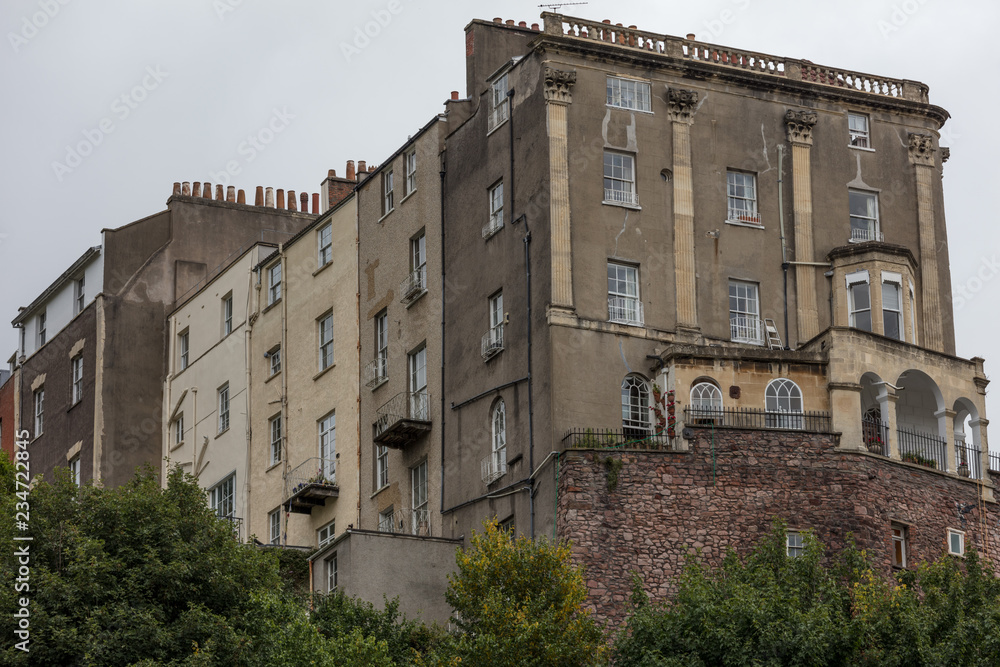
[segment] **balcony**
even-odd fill
[[[630,297],[610,296],[608,299],[609,322],[633,326],[644,326],[644,314],[643,303],[636,298]]]
[[[373,389],[383,383],[387,380],[387,358],[381,356],[367,363],[363,370],[363,377],[366,387]]]
[[[862,418],[862,432],[865,445],[869,452],[888,457],[890,456],[889,441],[889,428],[887,424],[875,416],[867,415]]]
[[[664,432],[657,433],[651,428],[643,428],[634,427],[618,429],[600,429],[588,428],[571,430],[562,440],[564,448],[571,449],[626,449],[659,450],[669,451],[675,449],[671,438]]]
[[[903,427],[898,427],[897,433],[900,456],[903,461],[925,466],[947,472],[946,443],[945,439],[933,434]]]
[[[425,507],[420,509],[397,509],[391,514],[380,514],[378,528],[379,532],[425,536],[430,536],[429,523],[429,510]]]
[[[230,523],[234,536],[237,540],[241,539],[242,518],[231,515],[221,515],[218,517],[225,520]]]
[[[490,215],[490,218],[487,224],[483,227],[482,232],[483,240],[488,239],[499,231],[504,225],[503,213],[500,211]]]
[[[488,120],[488,131],[491,132],[508,119],[509,103],[507,99],[505,98],[494,108],[490,112]]]
[[[852,228],[850,240],[851,243],[856,243],[872,241],[884,242],[884,236],[881,232],[871,228]]]
[[[763,346],[765,342],[763,321],[759,317],[736,315],[731,314],[730,318],[731,332],[731,341],[735,342]]]
[[[604,195],[604,203],[634,207],[638,207],[639,205],[637,193],[633,190],[629,190],[605,188]]]
[[[486,361],[493,357],[504,349],[503,338],[503,323],[490,328],[483,336],[481,343],[481,352],[483,360]]]
[[[291,471],[286,478],[286,487],[288,491],[288,497],[284,503],[285,509],[293,513],[310,514],[314,508],[324,505],[328,499],[336,499],[339,494],[339,489],[336,483],[335,470],[335,460],[314,457],[306,460]]]
[[[402,448],[418,439],[432,429],[429,412],[430,396],[427,392],[400,392],[376,410],[377,419],[373,426],[374,430],[374,442],[392,448]]]
[[[496,481],[506,473],[507,469],[506,449],[505,447],[492,452],[482,459],[481,464],[481,470],[483,482],[487,485],[489,485]]]
[[[415,300],[427,291],[426,284],[426,264],[413,270],[401,282],[399,286],[400,302],[407,305]]]
[[[981,450],[973,444],[967,444],[964,439],[956,438],[955,447],[955,459],[957,468],[957,472],[960,476],[975,479],[982,479],[981,462]],[[992,454],[990,462],[992,468]]]
[[[761,219],[758,212],[742,209],[728,209],[727,222],[731,222],[736,223],[757,226],[761,226]]]
[[[831,413],[815,411],[791,412],[770,411],[750,408],[736,408],[730,409],[698,407],[694,408],[689,407],[684,410],[684,421],[686,426],[707,426],[753,430],[800,430],[823,433],[833,433]]]

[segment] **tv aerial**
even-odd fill
[[[583,5],[590,4],[587,2],[564,2],[566,3],[550,4],[541,4],[537,7],[544,8],[549,8],[550,11],[557,13],[559,9],[564,6]]]

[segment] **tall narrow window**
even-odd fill
[[[179,334],[179,370],[185,370],[189,364],[189,346],[190,342],[189,331],[186,330]]]
[[[318,266],[321,268],[332,261],[332,223],[328,223],[319,229],[317,233],[318,253]]]
[[[280,372],[282,367],[281,354],[281,350],[280,346],[276,346],[268,352],[270,376],[273,376]]]
[[[649,389],[646,380],[640,376],[632,374],[626,376],[622,383],[621,388],[622,421],[625,438],[644,438],[648,436],[650,428]]]
[[[423,231],[411,240],[410,245],[410,261],[413,286],[420,291],[426,290],[427,285],[426,266],[426,237]]]
[[[419,349],[409,355],[409,385],[411,394],[410,399],[410,418],[425,421],[429,419],[429,402],[427,392],[426,355],[426,346],[422,344]]]
[[[319,368],[321,371],[330,367],[333,363],[333,321],[332,314],[328,314],[319,320],[318,324],[319,338]]]
[[[332,592],[336,590],[338,586],[338,570],[337,553],[335,552],[326,560],[327,576],[327,592]]]
[[[766,426],[772,428],[801,429],[803,425],[803,404],[801,390],[793,381],[785,378],[780,378],[770,382],[767,386],[765,392],[765,420]]]
[[[267,272],[268,276],[268,305],[271,305],[281,299],[282,295],[282,269],[280,261],[270,267]]]
[[[413,515],[412,520],[412,534],[428,535],[429,518],[428,505],[427,461],[425,460],[418,465],[411,469],[411,498]]]
[[[849,129],[849,144],[851,147],[864,148],[871,148],[869,125],[869,116],[862,114],[848,113]]]
[[[375,321],[376,366],[373,385],[381,382],[387,378],[388,349],[387,316],[387,311],[384,310],[376,316]]]
[[[414,149],[407,153],[405,157],[405,170],[406,174],[405,185],[405,195],[408,195],[415,191],[416,187],[416,150]]]
[[[70,474],[70,480],[78,486],[81,486],[81,457],[78,455],[71,460],[70,460],[68,465]]]
[[[269,420],[270,440],[270,465],[274,465],[282,460],[282,421],[280,413]]]
[[[629,325],[642,326],[644,320],[642,304],[639,298],[638,289],[638,267],[609,262],[607,266],[609,321]]]
[[[877,241],[883,241],[883,236],[879,228],[878,207],[877,193],[852,190],[849,193],[850,220],[851,234],[850,241],[854,242]]]
[[[734,171],[727,171],[728,214],[726,219],[729,221],[760,225],[760,220],[757,207],[756,176],[749,173]]]
[[[504,321],[503,294],[501,290],[490,297],[488,302],[489,316],[489,328],[482,341],[482,355],[485,361],[504,349]]]
[[[47,312],[43,310],[37,317],[37,333],[38,347],[42,346],[46,343],[47,337]]]
[[[44,431],[44,385],[35,390],[33,395],[34,411],[34,423],[35,437],[42,435]]]
[[[182,412],[174,421],[174,442],[175,446],[184,443],[184,417]]]
[[[758,289],[758,284],[732,280],[729,283],[729,307],[731,331],[731,340],[737,342],[763,345],[764,341],[760,312]]]
[[[234,517],[235,507],[235,474],[232,474],[210,490],[210,506],[216,512],[217,516],[224,518],[230,518]]]
[[[86,302],[85,289],[85,275],[82,275],[75,283],[74,303],[75,307],[75,314],[78,314],[83,311]]]
[[[491,131],[503,123],[508,119],[509,115],[508,80],[508,74],[504,73],[491,82],[490,95],[490,113],[488,121],[488,130]]]
[[[901,524],[892,523],[891,527],[893,543],[893,554],[892,566],[903,568],[907,567],[907,527]]]
[[[269,529],[269,540],[270,544],[280,544],[281,538],[281,511],[280,508],[269,513],[268,517]]]
[[[233,329],[233,297],[231,292],[222,299],[222,332],[223,336],[229,335]]]
[[[607,76],[607,105],[613,107],[647,112],[651,111],[650,83],[633,80]]]
[[[229,385],[227,383],[218,390],[218,433],[222,433],[228,429],[230,424],[230,406]]]
[[[849,326],[866,331],[872,331],[871,303],[868,271],[860,271],[846,276],[847,281],[849,316]]]
[[[388,447],[381,445],[376,445],[376,489],[380,489],[388,485],[389,481]]]
[[[502,228],[504,224],[504,214],[503,210],[504,202],[503,182],[502,180],[493,185],[489,190],[489,218],[487,224],[484,228],[483,233],[484,238],[488,238],[494,234]]]
[[[335,412],[332,412],[324,417],[318,422],[319,435],[319,455],[323,472],[329,483],[335,483],[336,453],[336,417]]]
[[[72,382],[72,404],[74,405],[82,400],[83,396],[83,356],[80,354],[72,358],[71,362]]]
[[[506,471],[507,454],[506,445],[506,414],[504,401],[499,399],[493,409],[491,419],[492,450],[492,464],[493,472],[496,477],[502,476]]]
[[[386,215],[394,209],[393,171],[390,169],[382,173],[383,199],[383,205],[382,214]]]
[[[883,333],[887,337],[899,340],[903,340],[901,289],[900,284],[887,280],[883,275],[882,292],[883,324]]]
[[[620,153],[605,151],[604,156],[604,203],[621,204],[629,206],[638,206],[638,201],[635,185],[634,160],[633,156]]]

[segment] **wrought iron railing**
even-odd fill
[[[488,239],[497,232],[504,226],[503,212],[498,210],[498,212],[491,214],[488,221],[482,230],[482,235],[484,239]]]
[[[609,321],[615,323],[637,326],[643,326],[644,322],[644,311],[643,304],[639,299],[632,297],[610,296],[608,299]]]
[[[502,323],[490,328],[482,337],[481,344],[481,352],[483,360],[487,360],[504,349],[504,327]]]
[[[879,241],[880,242],[884,240],[884,236],[882,232],[869,228],[851,228],[851,234],[850,241],[853,242]]]
[[[981,450],[974,443],[970,444],[961,439],[956,438],[955,449],[956,472],[961,476],[976,479],[982,479]]]
[[[825,433],[833,433],[831,413],[818,411],[784,412],[747,408],[732,408],[728,409],[697,407],[684,409],[685,425],[692,426],[712,426],[730,428],[742,428],[752,430],[801,430]]]
[[[657,432],[653,429],[636,428],[606,429],[585,428],[571,430],[562,440],[565,447],[575,449],[629,449],[652,450],[669,450],[674,449],[672,439],[664,432]]]
[[[426,392],[400,392],[376,410],[377,419],[375,423],[375,434],[376,438],[395,424],[402,420],[429,421],[430,395]]]
[[[743,209],[728,208],[727,221],[756,225],[761,225],[759,212]]]
[[[383,356],[379,356],[366,364],[364,371],[364,378],[365,386],[369,388],[373,388],[383,382],[387,379],[387,358]]]
[[[504,475],[507,469],[506,447],[493,451],[481,460],[481,470],[483,482],[489,485]]]
[[[218,517],[229,522],[231,525],[234,535],[238,540],[241,539],[241,534],[242,518],[231,515],[223,515]]]
[[[734,342],[747,343],[757,345],[764,345],[764,326],[762,321],[759,317],[735,315],[730,315],[731,335],[731,340]]]
[[[988,454],[989,470],[995,472],[1000,472],[1000,454],[992,452]]]
[[[637,191],[629,190],[610,188],[605,188],[604,201],[609,203],[622,204],[632,206],[639,206]]]
[[[400,302],[405,303],[412,301],[426,290],[426,264],[413,270],[402,280],[399,286]]]
[[[411,509],[405,508],[395,509],[391,514],[387,513],[381,514],[379,518],[378,528],[379,532],[426,536],[430,535],[429,524],[429,510],[425,507],[418,509]]]
[[[913,429],[898,427],[897,432],[900,457],[904,461],[938,469],[943,471],[947,471],[946,448],[946,441],[939,436]]]
[[[336,460],[331,458],[312,457],[304,461],[289,472],[287,478],[288,497],[291,497],[309,485],[336,486]]]
[[[862,419],[862,431],[863,441],[868,451],[888,457],[890,455],[889,444],[889,428],[887,424],[880,419],[865,414]]]

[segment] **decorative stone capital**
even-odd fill
[[[816,112],[805,110],[801,110],[789,109],[785,115],[786,128],[789,142],[793,144],[807,145],[811,146],[813,142],[812,135],[812,131],[818,120],[818,116]]]
[[[915,165],[934,166],[934,154],[935,150],[932,137],[928,135],[916,133],[909,133],[908,138],[908,149],[910,162]]]
[[[680,89],[668,88],[668,96],[667,100],[668,106],[668,115],[672,121],[688,123],[689,124],[693,122],[693,113],[698,101],[698,93],[694,91]]]
[[[950,157],[950,147],[940,147],[941,154],[942,164],[948,161]]]
[[[577,74],[574,70],[570,72],[555,69],[547,66],[544,74],[545,78],[544,97],[547,102],[553,102],[567,104],[572,102],[571,90],[576,82]]]

